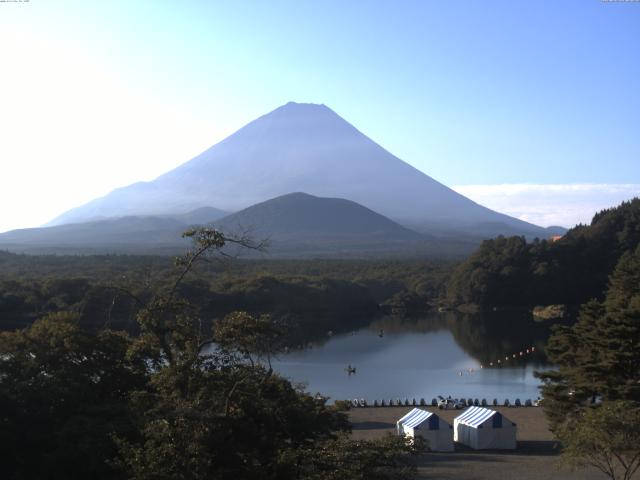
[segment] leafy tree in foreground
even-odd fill
[[[271,373],[271,358],[284,350],[286,342],[286,327],[284,322],[277,322],[268,315],[263,315],[256,317],[244,312],[234,312],[214,324],[214,332],[213,339],[221,350],[231,354],[237,353],[253,365],[260,360],[266,360]]]
[[[126,334],[111,331],[89,334],[79,328],[77,314],[59,313],[49,315],[23,331],[0,333],[0,461],[3,477],[11,479],[83,478],[109,479],[120,478],[119,473],[105,461],[115,456],[117,449],[111,438],[112,433],[126,438],[134,433],[135,427],[130,416],[129,395],[131,391],[145,388],[147,379],[146,366],[142,360],[128,356],[131,340]]]
[[[200,259],[221,249],[228,240],[215,230],[199,230],[186,233],[194,240],[195,248],[177,261],[180,270],[174,283],[167,290],[156,295],[139,313],[141,333],[134,347],[137,354],[145,355],[153,366],[147,388],[133,394],[133,405],[138,424],[138,439],[119,438],[120,454],[117,463],[133,479],[282,478],[278,461],[283,451],[312,445],[315,441],[332,438],[334,431],[348,428],[343,415],[293,387],[288,381],[274,374],[255,361],[271,351],[271,345],[279,341],[280,332],[268,317],[256,318],[244,313],[231,314],[211,332],[204,331],[198,313],[180,293],[180,285]],[[221,342],[220,349],[207,349],[215,339]]]
[[[563,444],[563,457],[570,466],[582,466],[589,465],[596,468],[612,479],[630,480],[640,467],[640,409],[637,404],[630,402],[615,401],[604,403],[597,408],[590,408],[580,413],[575,422],[559,428],[556,433]]]
[[[424,441],[419,437],[412,443],[406,438],[389,435],[377,441],[354,441],[343,435],[335,439],[316,445],[312,448],[296,452],[297,457],[291,464],[296,474],[290,478],[310,480],[402,480],[414,477],[415,469],[406,453],[415,454],[422,452],[425,448]]]
[[[225,238],[196,231],[194,250],[177,263],[183,268],[174,286],[165,294],[155,298],[139,314],[141,330],[136,352],[145,353],[154,366],[147,389],[133,394],[138,430],[137,439],[119,438],[120,454],[116,462],[132,480],[179,479],[295,479],[314,478],[308,470],[298,468],[298,459],[322,445],[333,445],[337,434],[349,430],[346,416],[335,408],[326,406],[325,399],[311,397],[259,362],[280,351],[284,343],[285,329],[268,316],[253,316],[245,312],[234,312],[215,324],[211,332],[203,331],[199,315],[180,294],[179,285],[199,259],[223,247]],[[358,460],[362,469],[375,472],[379,465],[372,455]],[[341,445],[333,448],[342,455],[347,455]],[[402,475],[415,471],[407,465]]]
[[[539,374],[543,381],[544,407],[552,428],[566,447],[565,456],[579,462],[597,462],[599,467],[613,478],[627,478],[638,468],[636,463],[640,454],[638,435],[640,412],[640,246],[633,251],[623,255],[610,279],[610,285],[603,303],[592,301],[582,307],[578,322],[573,327],[557,327],[548,344],[548,358],[558,366],[557,370]],[[597,449],[602,456],[593,456]],[[619,477],[618,469],[624,473]]]

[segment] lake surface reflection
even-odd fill
[[[541,353],[548,334],[542,326],[506,318],[479,319],[475,317],[462,317],[450,314],[432,316],[417,322],[387,321],[374,322],[369,328],[346,334],[335,335],[321,345],[283,355],[273,365],[275,370],[294,381],[306,383],[309,393],[319,392],[334,399],[365,398],[369,403],[378,400],[425,398],[429,402],[438,395],[492,400],[496,397],[501,404],[506,399],[536,399],[539,395],[539,381],[532,372],[548,368]],[[350,364],[357,369],[355,374],[348,375],[345,369]],[[527,354],[525,349],[535,347],[535,352]],[[489,362],[494,362],[494,366],[489,368]],[[499,357],[502,363],[497,366]]]

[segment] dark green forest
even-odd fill
[[[219,252],[227,240],[217,231],[204,229],[187,232],[195,247],[176,260],[173,272],[152,288],[94,287],[86,280],[49,280],[35,286],[22,298],[43,311],[31,312],[37,319],[25,328],[0,333],[0,456],[3,478],[16,479],[206,479],[407,479],[416,471],[410,456],[424,446],[391,437],[375,441],[353,441],[348,438],[349,423],[339,408],[327,405],[327,398],[311,396],[271,370],[269,359],[288,344],[290,331],[287,320],[267,313],[231,312],[214,322],[202,322],[206,307],[200,296],[211,292],[191,276],[210,253]],[[92,295],[105,295],[113,289],[137,305],[132,317],[138,328],[134,336],[109,324],[96,325],[85,302]],[[341,288],[350,296],[358,296],[363,287],[342,285],[337,281],[288,287],[287,293],[302,294],[316,302],[329,301],[328,310],[344,309]],[[228,296],[239,295],[256,309],[269,299],[279,297],[282,285],[271,279],[239,287],[236,282],[225,286]],[[291,301],[291,312],[300,305]]]
[[[291,343],[304,343],[323,335],[328,331],[341,332],[366,326],[387,302],[395,305],[413,302],[413,307],[422,311],[435,304],[444,296],[446,281],[452,269],[451,263],[397,261],[299,260],[237,260],[217,257],[203,264],[180,283],[180,292],[199,311],[199,315],[209,323],[237,310],[285,318],[290,322],[294,332],[305,332],[291,337]],[[172,277],[174,266],[171,258],[119,255],[103,256],[30,256],[0,252],[0,331],[26,327],[45,314],[68,310],[78,314],[80,325],[91,331],[107,328],[124,330],[132,334],[139,332],[135,316],[144,302],[160,289],[165,288]]]
[[[447,298],[452,305],[475,304],[484,308],[498,306],[531,307],[537,305],[564,304],[576,307],[592,299],[602,299],[607,285],[607,280],[622,255],[635,249],[640,242],[640,199],[636,198],[617,207],[601,211],[594,216],[590,225],[580,225],[570,230],[560,239],[554,242],[545,239],[528,242],[522,237],[500,237],[484,241],[478,250],[456,268],[448,285]]]

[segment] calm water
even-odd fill
[[[379,323],[359,331],[331,337],[322,345],[280,356],[273,368],[293,381],[306,383],[309,393],[319,392],[334,399],[366,398],[369,402],[376,400],[425,398],[429,402],[438,395],[492,400],[496,397],[501,403],[506,399],[536,399],[539,395],[539,381],[533,375],[533,371],[547,368],[540,354],[545,338],[536,328],[518,328],[516,333],[508,333],[515,328],[507,322],[491,323],[492,328],[478,328],[474,319],[461,320],[455,319],[432,318],[413,324],[391,324]],[[519,356],[519,351],[537,345],[535,354]],[[357,368],[356,374],[348,375],[345,370],[348,364]],[[488,362],[502,360],[502,366],[490,368]],[[518,357],[505,362],[503,357],[517,353]],[[380,328],[384,329],[384,337],[379,336]]]

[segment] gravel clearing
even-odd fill
[[[528,480],[559,479],[580,480],[599,480],[608,478],[592,467],[571,472],[560,465],[558,445],[548,428],[548,424],[541,408],[531,407],[512,408],[502,407],[489,407],[498,411],[518,425],[518,448],[514,451],[475,451],[456,443],[456,451],[452,453],[426,453],[418,458],[419,470],[419,478],[469,480],[496,480],[509,479]],[[353,431],[352,436],[356,439],[374,439],[389,433],[395,434],[396,421],[413,407],[352,408],[349,413]],[[439,410],[434,407],[418,407],[437,412],[443,419],[452,424],[454,418],[464,410]]]

